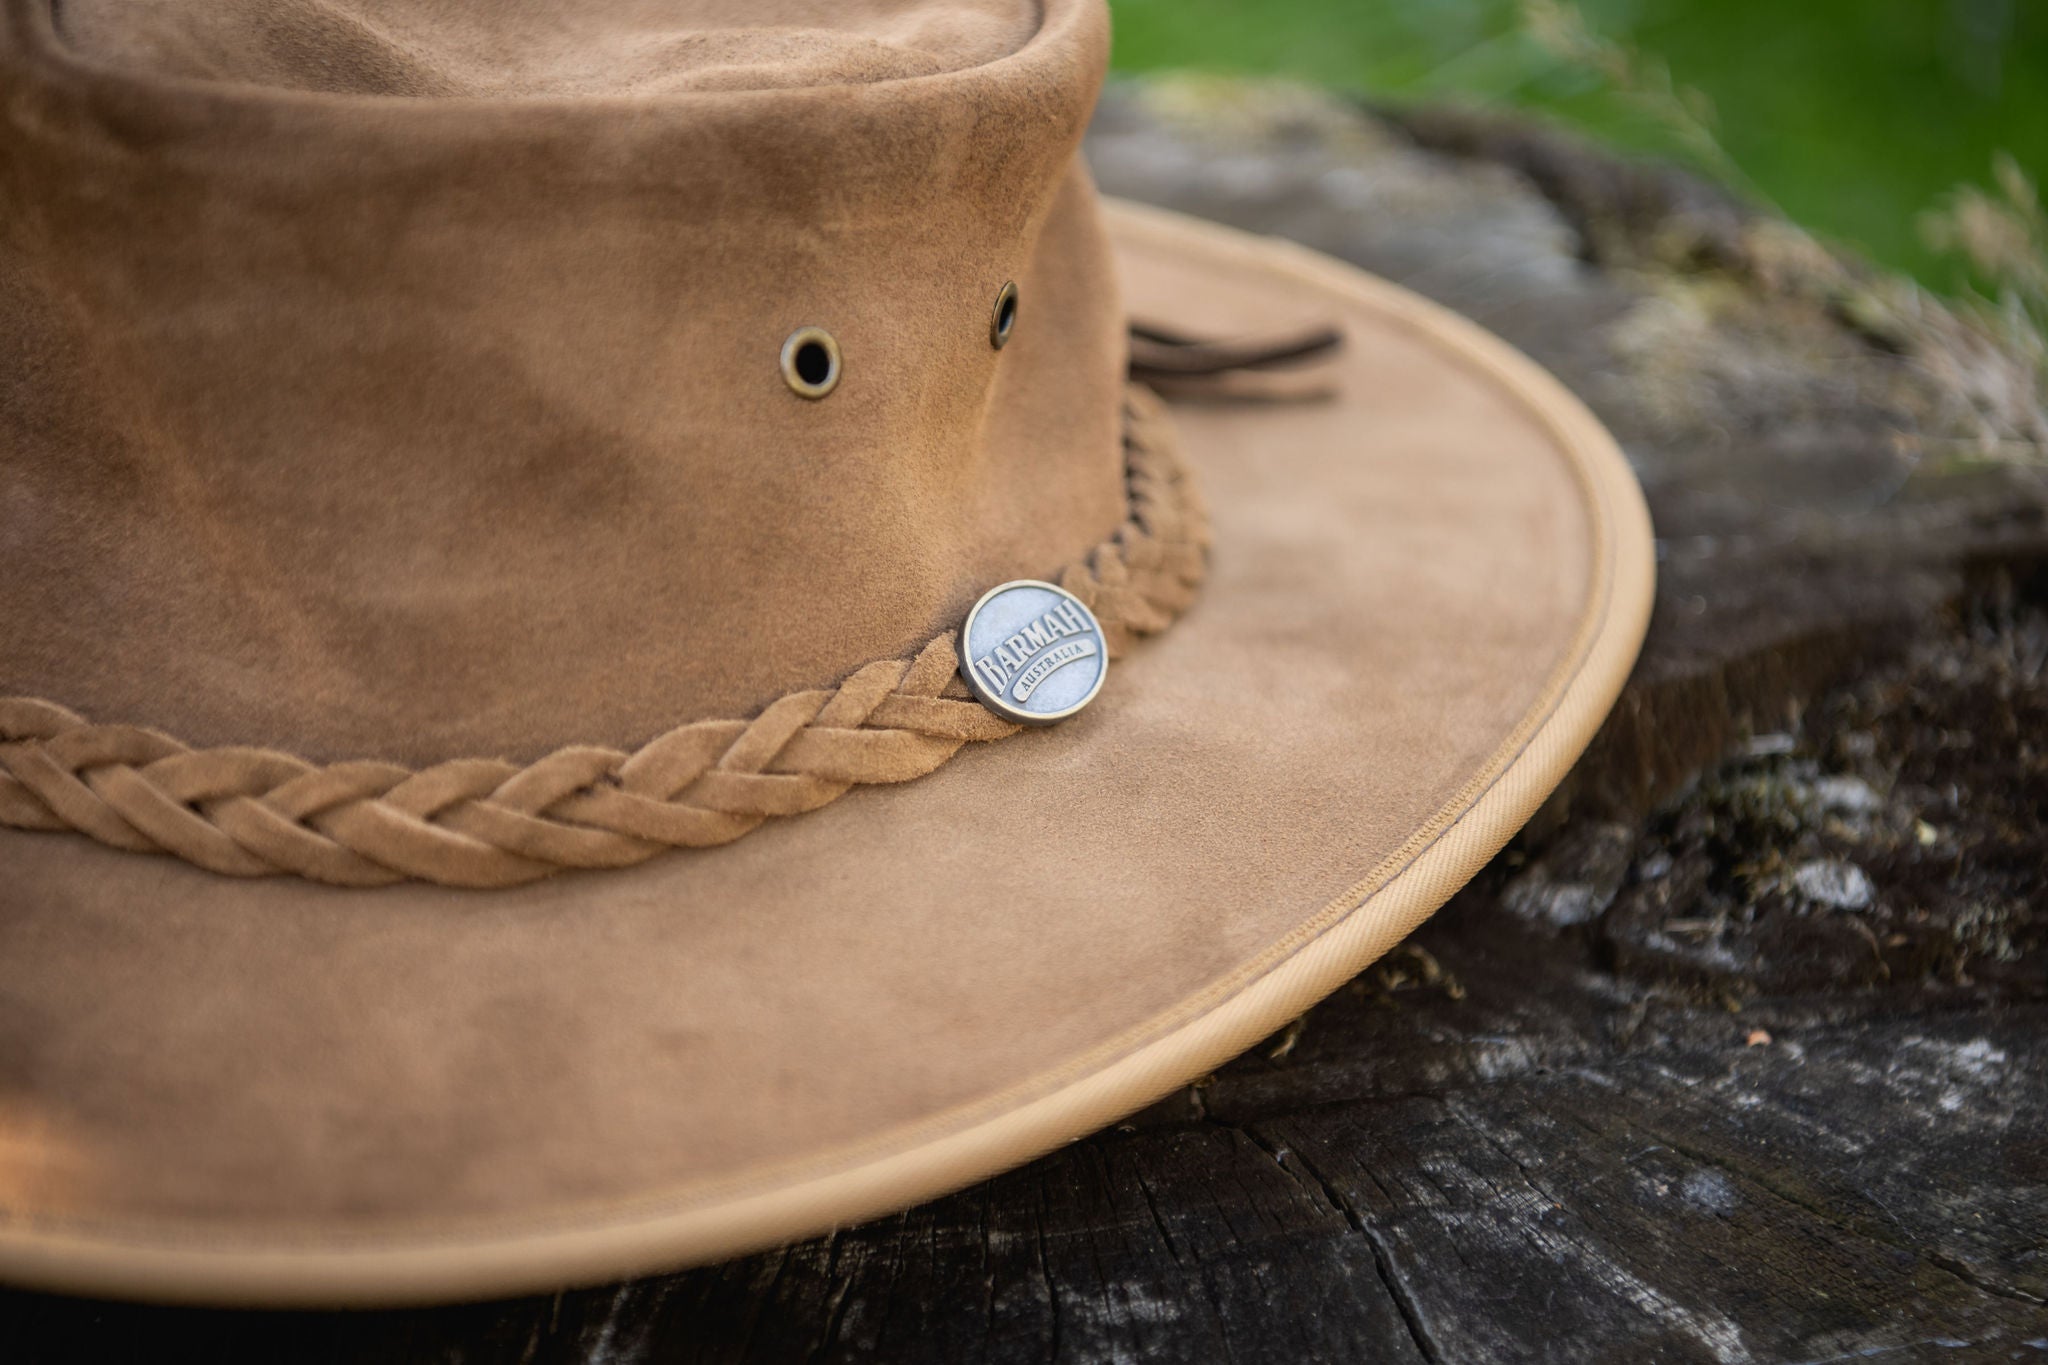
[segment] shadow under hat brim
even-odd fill
[[[1025,1160],[1147,1103],[1269,1034],[1373,960],[1448,898],[1534,812],[1596,730],[1632,664],[1651,603],[1653,549],[1640,491],[1610,437],[1559,384],[1495,338],[1411,294],[1308,252],[1148,210],[1110,206],[1132,314],[1193,331],[1236,335],[1336,320],[1349,338],[1326,400],[1176,405],[1173,415],[1212,512],[1217,541],[1209,584],[1190,615],[1116,664],[1099,700],[1070,723],[968,750],[935,774],[768,826],[729,847],[487,894],[408,886],[353,893],[285,879],[242,881],[64,836],[0,833],[0,1273],[18,1283],[137,1297],[243,1303],[398,1303],[547,1289],[721,1257],[908,1205]],[[1010,346],[1058,346],[1025,320]]]

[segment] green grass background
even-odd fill
[[[1745,187],[1809,228],[1948,291],[1969,282],[1963,266],[1926,246],[1915,220],[1960,183],[1988,184],[1995,153],[2008,152],[2038,184],[2048,167],[2048,0],[1580,0],[1578,8],[1590,30],[1633,51],[1639,72],[1667,68],[1671,82],[1705,96],[1708,129],[1749,184]],[[1113,63],[1120,71],[1181,70],[1284,75],[1384,101],[1450,100],[1534,110],[1629,150],[1701,161],[1670,122],[1588,65],[1557,56],[1531,35],[1515,0],[1110,0],[1116,27]]]

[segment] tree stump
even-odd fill
[[[1672,169],[1630,164],[1533,127],[1440,111],[1378,113],[1292,89],[1207,81],[1113,86],[1089,138],[1105,190],[1307,242],[1471,314],[1553,369],[1610,423],[1643,478],[1658,529],[1661,581],[1654,625],[1635,677],[1597,743],[1532,827],[1415,937],[1272,1041],[1130,1120],[1015,1172],[892,1218],[729,1264],[595,1290],[447,1309],[351,1314],[217,1313],[0,1293],[0,1359],[513,1360],[1302,1361],[2048,1359],[2048,651],[2048,432],[2026,364],[1904,288]]]

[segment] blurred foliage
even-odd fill
[[[1990,282],[1990,295],[1968,292],[1964,313],[2032,372],[2035,421],[2030,439],[2038,452],[2048,452],[2048,213],[2044,213],[2037,187],[2014,158],[2001,153],[1997,160],[1994,192],[1966,184],[1953,190],[1942,205],[1921,215],[1921,233],[1929,245],[1967,263],[1978,278]]]
[[[1686,160],[1826,237],[1841,241],[1942,291],[2005,299],[2026,285],[2001,267],[2028,259],[2009,252],[2029,209],[2015,188],[2048,169],[2048,0],[1286,0],[1110,0],[1116,23],[1115,64],[1119,70],[1184,69],[1284,75],[1386,101],[1450,100],[1539,111],[1627,149]]]

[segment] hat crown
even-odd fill
[[[236,83],[297,91],[426,97],[530,97],[758,90],[872,83],[972,69],[1013,55],[1029,43],[1038,29],[1038,7],[1013,0],[847,0],[843,3],[804,3],[800,0],[632,0],[566,5],[545,0],[501,0],[488,6],[394,0],[66,0],[58,31],[67,48],[89,62],[141,75]]]
[[[315,758],[536,754],[568,742],[627,744],[694,717],[735,715],[930,639],[994,581],[1055,571],[1120,521],[1122,318],[1092,190],[1074,156],[1106,59],[1106,22],[1098,2],[779,5],[621,3],[599,13],[549,6],[104,4],[9,0],[0,46],[0,199],[0,613],[13,624],[0,689],[170,730],[191,742],[284,744]],[[784,338],[809,325],[837,339],[844,375],[822,400],[793,393],[778,363]],[[1008,346],[991,345],[989,310],[1007,281],[1020,287],[1019,323]]]

